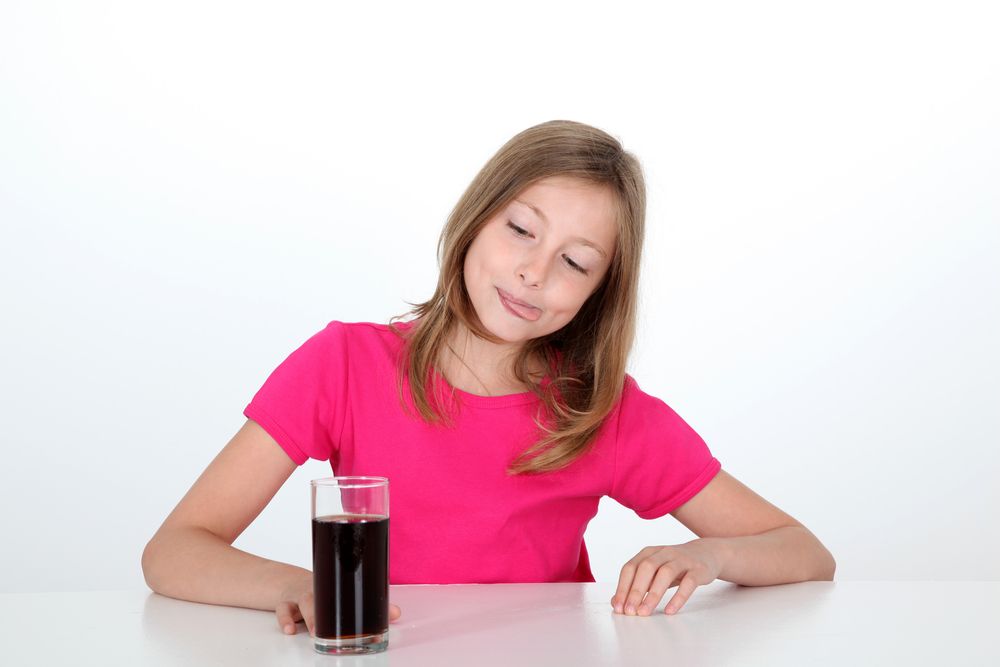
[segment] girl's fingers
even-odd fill
[[[651,614],[656,608],[664,594],[668,589],[677,584],[682,577],[678,576],[678,570],[676,566],[671,567],[669,563],[660,567],[655,576],[651,584],[648,592],[645,598],[639,606],[637,612],[639,615],[646,616]]]
[[[640,564],[635,581],[633,582],[632,589],[626,600],[625,613],[631,615],[640,613],[639,609],[643,604],[643,599],[650,590],[655,577],[661,575],[669,581],[673,580],[677,571],[677,565],[670,562],[665,563],[656,568],[655,562],[647,561],[648,565]],[[655,608],[655,602],[651,608]]]
[[[296,630],[296,613],[297,609],[293,603],[287,601],[279,603],[276,609],[276,613],[279,627],[286,634],[295,634]]]
[[[651,547],[647,547],[624,565],[621,571],[616,592],[612,599],[612,604],[616,613],[624,613],[626,600],[632,587],[637,571],[637,566],[646,556]]]
[[[662,559],[652,556],[644,557],[636,566],[635,574],[625,600],[624,611],[627,615],[638,614],[638,609],[654,578],[659,570],[665,568],[671,571],[669,576],[673,577],[673,568],[670,562],[664,563]]]
[[[670,600],[665,609],[665,614],[675,614],[685,604],[698,585],[693,574],[689,572],[682,580],[677,591]]]
[[[631,587],[635,572],[635,565],[630,561],[624,565],[620,574],[619,580],[615,595],[612,599],[612,604],[616,613],[624,613],[625,601]]]
[[[296,634],[296,622],[301,620],[305,622],[308,631],[312,636],[314,632],[314,607],[311,599],[303,599],[301,607],[291,602],[280,602],[276,610],[278,625],[285,634]],[[390,622],[398,619],[401,615],[401,608],[394,604],[389,604],[389,616]]]
[[[314,635],[314,599],[312,593],[308,593],[300,598],[299,609],[308,631],[310,635]]]

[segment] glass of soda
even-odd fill
[[[389,604],[388,548],[389,518],[389,479],[382,477],[343,476],[311,480],[311,491],[314,598],[314,650],[323,654],[364,654],[384,651],[388,646]]]

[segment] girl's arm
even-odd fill
[[[281,629],[294,634],[296,621],[303,620],[311,633],[313,624],[312,574],[309,570],[259,557],[232,547],[232,543],[259,514],[297,466],[265,430],[249,419],[206,469],[166,519],[147,545],[142,555],[142,568],[146,582],[155,592],[174,598],[205,603],[276,611]],[[400,611],[392,604],[389,618],[397,617]]]
[[[275,610],[280,594],[292,581],[310,577],[310,572],[298,567],[261,558],[234,548],[231,544],[259,514],[297,466],[260,426],[249,419],[202,474],[166,519],[146,546],[142,556],[143,573],[150,588],[163,595],[193,601],[266,610]]]
[[[828,549],[801,523],[760,496],[724,470],[720,470],[714,479],[693,498],[672,513],[674,517],[722,555],[724,563],[720,579],[747,586],[761,586],[812,580],[833,580],[837,564]]]
[[[672,614],[682,606],[698,586],[710,583],[717,578],[747,586],[759,586],[815,580],[832,580],[837,566],[833,556],[819,540],[799,522],[762,498],[722,469],[713,480],[691,499],[671,514],[700,538],[682,545],[645,547],[622,568],[618,587],[611,603],[618,613],[649,615],[669,587],[678,586],[665,611]]]

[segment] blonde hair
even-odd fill
[[[635,336],[639,273],[645,221],[645,184],[640,164],[614,137],[592,126],[568,120],[553,120],[529,128],[512,137],[481,169],[451,211],[438,243],[440,274],[435,294],[426,302],[411,305],[416,325],[404,333],[392,322],[406,316],[392,317],[388,327],[406,340],[399,366],[398,389],[403,408],[408,411],[403,395],[403,376],[408,377],[413,403],[426,423],[452,423],[437,392],[429,396],[439,355],[456,320],[465,325],[472,334],[493,342],[502,342],[482,326],[464,286],[463,265],[471,243],[489,219],[528,186],[545,177],[571,176],[599,185],[609,185],[614,192],[617,238],[611,264],[601,283],[570,322],[556,332],[525,342],[513,362],[514,377],[542,400],[534,421],[544,435],[517,457],[507,470],[510,475],[548,472],[566,467],[588,450],[606,416],[613,410],[623,390],[627,361]],[[553,373],[546,387],[528,373],[532,359],[541,359]]]

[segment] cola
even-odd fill
[[[316,517],[312,519],[315,637],[326,639],[341,639],[385,633],[388,629],[389,580],[388,573],[388,545],[389,517],[374,515],[347,515],[341,514]]]

